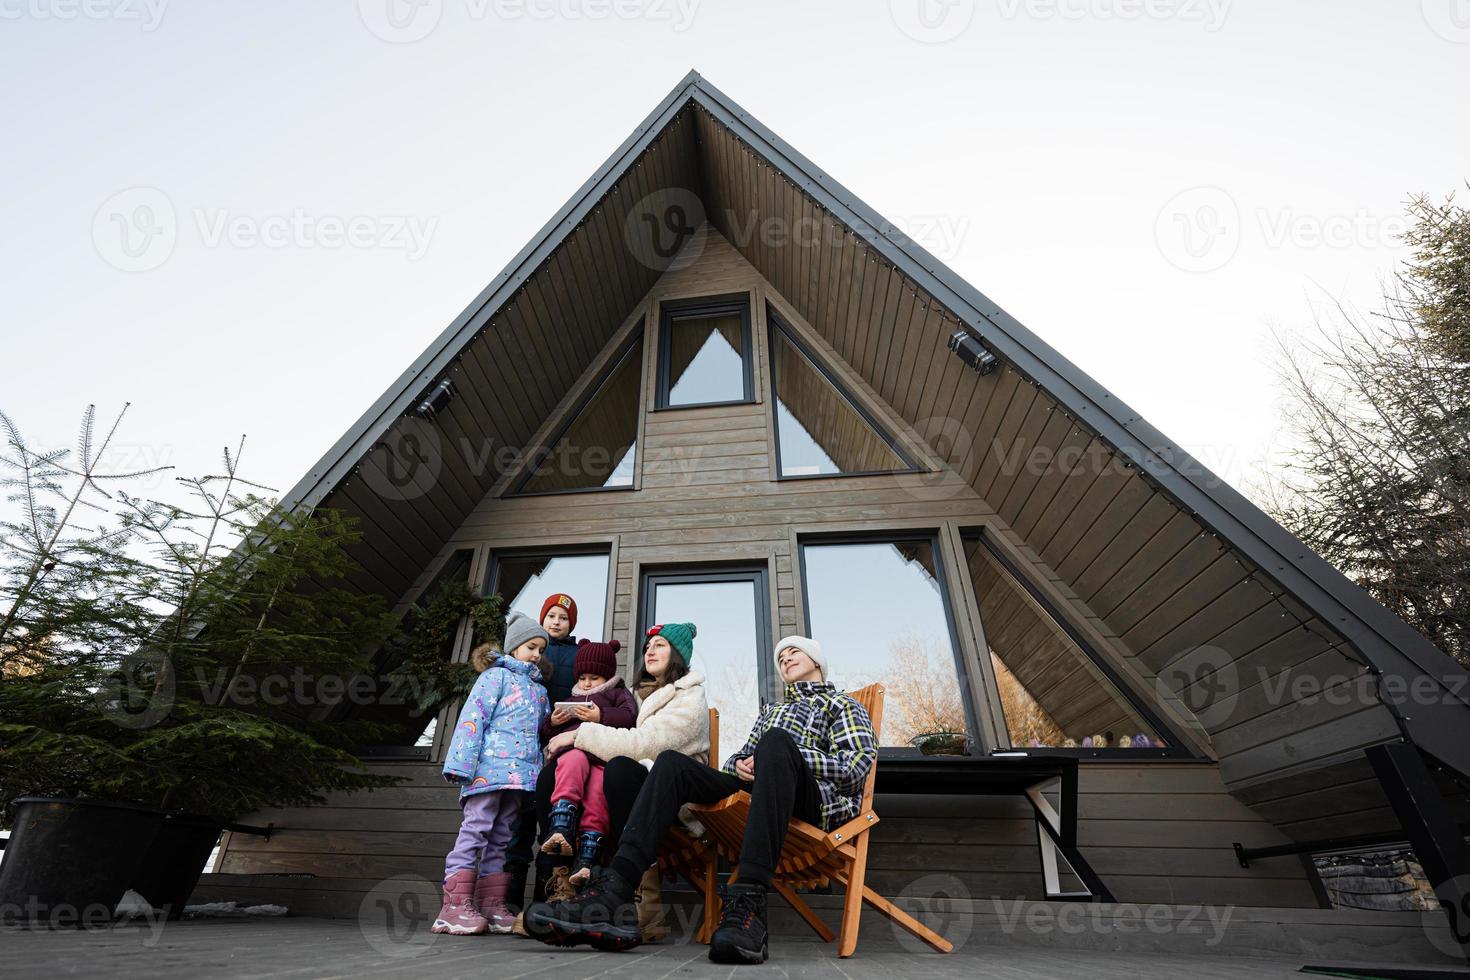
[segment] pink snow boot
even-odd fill
[[[508,872],[498,872],[479,877],[475,884],[475,904],[488,923],[488,931],[492,933],[508,933],[512,931],[516,916],[507,906],[508,892],[512,875]]]
[[[487,920],[476,909],[474,899],[475,875],[473,870],[463,870],[454,873],[445,880],[443,891],[443,903],[432,927],[432,933],[459,935],[477,935],[486,933],[489,927]]]

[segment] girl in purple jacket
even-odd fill
[[[540,850],[546,854],[571,855],[574,838],[578,843],[571,882],[578,886],[589,878],[609,829],[609,814],[603,787],[604,762],[576,748],[565,751],[557,760],[548,835]],[[565,731],[573,731],[585,721],[616,728],[633,728],[637,720],[637,704],[617,673],[616,655],[622,645],[617,641],[597,643],[584,639],[578,645],[574,668],[578,679],[569,700],[580,703],[574,708],[554,710],[543,732],[543,741]],[[579,809],[581,813],[580,836],[577,831]]]

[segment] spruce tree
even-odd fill
[[[0,462],[17,517],[0,523],[0,803],[27,793],[130,801],[230,818],[261,808],[321,802],[323,792],[383,788],[397,779],[364,771],[352,749],[380,736],[370,712],[343,710],[355,698],[372,707],[385,696],[379,680],[364,673],[373,650],[395,650],[392,668],[411,681],[412,710],[431,712],[469,687],[472,675],[431,655],[448,619],[478,612],[481,633],[498,629],[499,602],[462,593],[433,597],[410,631],[401,630],[382,599],[347,585],[357,566],[348,551],[361,537],[353,521],[330,509],[284,509],[240,475],[240,450],[223,452],[220,473],[175,481],[187,497],[182,505],[131,495],[122,487],[160,471],[104,472],[102,466],[118,422],[99,441],[92,408],[86,410],[76,450],[39,451],[29,446],[12,420],[0,412],[6,443]]]

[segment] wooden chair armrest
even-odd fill
[[[689,804],[690,811],[695,814],[707,814],[716,813],[727,809],[739,803],[749,803],[750,797],[748,791],[739,791],[712,804]]]
[[[865,811],[858,816],[830,831],[824,831],[804,821],[793,818],[788,826],[788,834],[796,836],[811,844],[824,844],[830,849],[834,850],[842,845],[851,843],[857,836],[878,823],[879,819],[874,811]]]
[[[874,812],[869,810],[861,813],[856,817],[831,831],[826,835],[834,847],[852,842],[860,834],[865,832],[879,822],[879,816]]]

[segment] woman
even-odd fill
[[[706,764],[709,756],[709,714],[703,674],[690,670],[696,626],[691,623],[672,623],[653,626],[647,632],[642,667],[634,687],[640,703],[635,728],[613,728],[595,723],[584,723],[574,731],[554,736],[545,748],[548,762],[538,783],[538,809],[549,810],[556,755],[574,746],[604,761],[604,791],[607,799],[610,828],[623,827],[654,760],[661,752],[672,749]],[[641,882],[640,926],[648,913],[645,933],[660,933],[657,869],[651,869]]]

